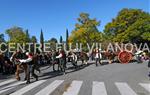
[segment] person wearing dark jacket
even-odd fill
[[[23,66],[23,68],[25,72],[25,76],[24,80],[26,80],[27,76],[27,64],[24,64],[20,65],[20,62],[17,60],[22,59],[26,58],[25,57],[24,54],[20,51],[15,51],[17,52],[14,52],[10,59],[10,61],[14,63],[16,65],[16,69],[15,74],[17,80],[20,81],[20,76],[19,75],[21,66]]]
[[[30,72],[32,75],[36,80],[37,81],[38,81],[38,77],[34,72],[36,68],[36,64],[34,62],[34,56],[30,53],[27,52],[26,55],[28,58],[26,59],[18,60],[22,63],[20,64],[27,64],[27,80],[26,84],[29,84],[30,82]]]
[[[148,60],[148,65],[147,65],[149,69],[148,76],[150,80],[150,52],[146,51],[144,51],[143,54],[145,60]]]
[[[59,53],[59,55],[55,57],[58,59],[59,59],[59,67],[64,74],[65,74],[65,69],[66,65],[65,67],[66,63],[65,64],[66,60],[66,55],[64,51],[65,50],[60,50]]]

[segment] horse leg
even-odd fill
[[[18,64],[16,65],[17,69],[16,67],[16,71],[15,75],[17,80],[19,81],[20,79],[19,73],[20,65]]]
[[[96,58],[96,60],[95,65],[98,66],[97,61],[98,63],[98,58]]]
[[[52,64],[53,70],[53,71],[57,71],[55,69],[55,63]]]
[[[40,74],[41,70],[39,69],[39,65],[37,64],[35,64],[35,70],[39,72]]]
[[[82,65],[84,65],[84,60],[82,58]]]
[[[112,59],[109,59],[109,64],[112,64]]]
[[[99,60],[99,64],[102,65],[102,61],[100,57]]]
[[[28,75],[27,68],[27,64],[23,64],[24,72],[25,72],[25,76],[24,80],[27,80]]]
[[[26,74],[27,80],[26,84],[29,84],[30,82],[30,65],[25,64],[27,65],[25,65],[26,69]]]
[[[38,81],[38,76],[34,73],[36,66],[35,64],[31,66],[31,73],[34,78],[36,78],[36,81]]]

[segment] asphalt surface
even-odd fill
[[[105,65],[99,65],[97,68],[94,63],[95,62],[90,62],[89,64],[84,66],[80,66],[78,69],[74,69],[70,63],[67,64],[67,68],[65,76],[63,73],[59,72],[54,72],[52,71],[52,67],[46,66],[39,69],[41,69],[41,73],[35,72],[37,73],[39,77],[39,81],[36,82],[33,78],[31,80],[32,84],[25,84],[25,80],[23,82],[24,76],[23,72],[21,75],[21,81],[17,82],[14,77],[14,75],[7,77],[5,77],[1,75],[0,86],[0,95],[150,95],[150,81],[148,75],[148,71],[147,62],[141,63],[143,64],[138,64],[135,62],[127,64],[118,64],[120,63],[107,64],[107,60],[106,63],[104,60],[103,64]],[[81,65],[80,61],[77,65]]]

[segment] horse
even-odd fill
[[[68,58],[67,62],[71,62],[74,67],[76,68],[77,66],[77,62],[78,58],[76,52],[70,51],[67,56],[67,60]]]
[[[19,77],[20,71],[20,69],[23,69],[25,74],[25,76],[24,80],[26,80],[28,75],[27,70],[27,64],[20,64],[19,59],[22,59],[23,57],[22,53],[19,51],[15,51],[17,52],[14,52],[10,59],[12,63],[13,62],[16,66],[16,69],[15,76],[18,81],[20,81],[20,75]]]
[[[3,69],[4,65],[4,57],[2,53],[0,53],[0,72],[3,73],[4,73],[4,67]]]
[[[82,51],[82,53],[81,51],[79,57],[80,55],[79,59],[80,58],[82,62],[82,66],[84,64],[87,64],[87,62],[89,58],[87,54],[87,53]]]
[[[102,56],[106,58],[108,61],[109,59],[109,64],[113,64],[112,63],[118,55],[120,53],[118,52],[106,51],[102,53]]]

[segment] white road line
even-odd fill
[[[36,87],[46,81],[47,80],[41,80],[30,84],[27,86],[26,86],[23,88],[9,95],[22,95],[35,87]]]
[[[67,90],[67,91],[62,94],[64,95],[78,95],[78,94],[83,82],[81,81],[73,81],[70,86]]]
[[[105,85],[103,82],[97,82],[95,81],[93,82],[92,95],[107,95],[107,93]]]
[[[137,95],[129,86],[127,83],[118,83],[116,82],[115,84],[120,92],[121,94],[122,95]]]
[[[48,95],[52,93],[59,85],[63,83],[64,80],[56,80],[50,84],[46,87],[36,94],[34,95]]]
[[[146,84],[147,83],[139,83],[139,85],[146,89],[149,93],[150,91],[150,83]]]
[[[7,80],[5,81],[0,83],[0,86],[2,86],[9,83],[16,81],[16,79],[9,79],[11,80]]]
[[[26,82],[20,81],[18,82],[16,82],[10,85],[4,87],[0,89],[0,94],[4,92],[14,88],[19,85],[24,83]]]

